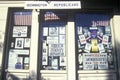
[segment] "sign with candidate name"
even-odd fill
[[[49,56],[64,56],[65,54],[65,45],[63,44],[49,44]]]
[[[93,69],[98,70],[96,69],[103,70],[101,69],[105,70],[103,69],[108,69],[108,64],[107,57],[107,53],[101,53],[103,54],[95,53],[83,53],[83,69],[86,70],[95,70]]]
[[[79,1],[47,1],[49,2],[45,1],[26,1],[25,4],[24,8],[27,9],[80,9],[81,7],[81,2]]]

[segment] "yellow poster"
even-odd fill
[[[91,40],[92,46],[92,52],[98,52],[98,44],[97,39],[93,39]]]

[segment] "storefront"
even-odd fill
[[[24,1],[15,1],[8,5],[9,2],[3,1],[0,2],[1,6],[0,10],[1,15],[0,24],[3,29],[0,29],[0,35],[3,36],[0,43],[4,45],[1,47],[2,63],[2,79],[5,80],[5,79],[10,80],[11,78],[15,80],[23,79],[34,80],[89,80],[115,80],[119,80],[119,68],[120,64],[119,59],[120,54],[119,53],[119,45],[120,39],[119,37],[120,15],[116,13],[119,11],[115,8],[117,7],[112,4],[112,0],[108,5],[104,4],[93,6],[92,4],[99,4],[95,2],[91,4],[89,2],[89,7],[85,7],[88,5],[84,2],[78,1],[71,1],[65,2],[63,1],[60,5],[55,4],[56,7],[52,8],[47,7],[46,3],[50,5],[57,2],[51,1],[41,1],[45,4],[33,4],[31,9],[31,4],[29,4]],[[40,10],[38,6],[42,6]],[[62,1],[57,1],[58,4]],[[64,6],[70,6],[67,8]],[[40,3],[40,1],[37,2]],[[69,5],[66,4],[69,3]],[[58,8],[59,5],[59,9]]]

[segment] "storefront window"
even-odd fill
[[[9,49],[8,52],[9,52],[8,59],[8,69],[29,69],[29,61],[30,45],[30,41],[31,29],[32,13],[33,12],[19,11],[13,11],[12,14],[14,16],[10,16],[12,17],[11,20],[12,21],[11,24],[9,36],[10,38],[8,49]]]
[[[45,12],[44,15],[44,19],[42,23],[42,27],[43,31],[42,36],[42,69],[45,70],[65,70],[66,68],[66,47],[65,49],[66,45],[66,15],[64,14],[59,14],[52,12]]]
[[[76,26],[76,30],[77,38],[76,36],[77,41],[76,39],[78,45],[77,52],[78,56],[78,60],[79,70],[104,70],[113,69],[115,68],[114,63],[114,57],[113,57],[114,55],[112,43],[112,39],[111,28],[110,21],[111,17],[110,15],[96,14],[76,14],[75,20]]]

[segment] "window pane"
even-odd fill
[[[66,22],[63,21],[66,20],[66,15],[64,14],[57,14],[53,12],[45,12],[44,16],[44,20],[42,26],[43,30],[42,39],[42,69],[45,70],[65,70],[66,68],[66,47],[65,49],[66,45]]]
[[[111,16],[110,15],[96,14],[77,14],[75,18],[76,20],[77,42],[78,46],[77,50],[78,58],[79,69],[82,70],[102,70],[113,69],[115,68],[114,63],[113,55],[114,55],[113,51],[112,42],[112,37],[111,33],[110,20]]]
[[[14,22],[11,22],[11,26],[12,26],[10,30],[11,30],[9,34],[10,38],[9,44],[9,48],[8,53],[9,51],[8,62],[8,69],[29,69],[29,61],[30,45],[30,41],[31,29],[32,13],[33,12],[16,11],[18,12],[14,11],[13,14],[12,19],[14,20],[10,20]]]

